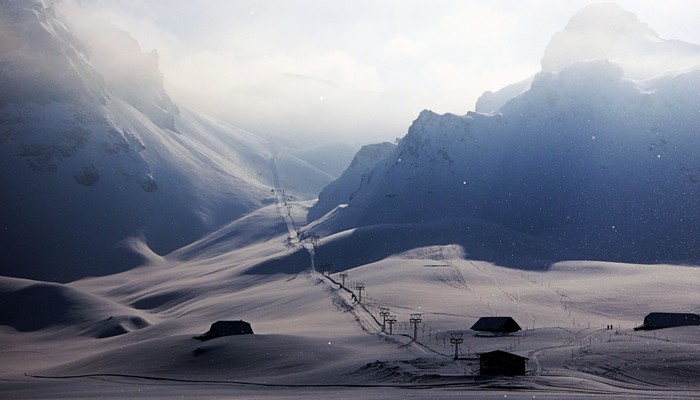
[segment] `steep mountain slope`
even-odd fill
[[[145,54],[128,34],[78,8],[67,14],[49,2],[8,1],[0,3],[0,61],[0,178],[2,182],[0,217],[3,239],[0,243],[0,274],[46,280],[61,281],[125,270],[140,261],[122,242],[129,237],[140,236],[160,255],[171,251],[269,202],[273,181],[273,166],[297,173],[285,175],[282,183],[292,196],[312,198],[331,177],[258,136],[175,105],[166,95],[156,53]]]
[[[359,189],[360,185],[371,180],[371,171],[376,165],[380,161],[395,150],[396,145],[391,143],[386,142],[384,143],[367,145],[362,147],[353,158],[351,163],[339,178],[324,188],[319,195],[319,202],[312,209],[309,214],[309,219],[316,219],[329,211],[336,206],[347,203],[352,199],[355,190]]]
[[[434,221],[447,221],[442,236],[451,235],[455,243],[477,246],[484,241],[483,232],[467,230],[474,220],[485,221],[554,245],[557,253],[545,255],[555,259],[584,258],[646,262],[672,261],[697,263],[700,259],[700,215],[697,211],[697,200],[700,195],[700,160],[696,157],[700,142],[700,69],[689,68],[641,81],[628,80],[620,67],[605,60],[572,63],[556,71],[544,71],[536,76],[528,90],[505,103],[497,114],[437,115],[429,111],[423,111],[394,151],[371,170],[372,182],[363,182],[348,205],[315,226],[317,233],[326,235],[352,228],[381,224],[425,224]],[[508,242],[513,255],[532,249],[530,242],[512,241],[512,233],[495,239],[488,233],[489,244]],[[314,208],[328,209],[322,198]]]

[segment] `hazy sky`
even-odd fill
[[[404,135],[408,127],[422,109],[463,114],[471,110],[480,94],[523,79],[539,71],[539,61],[551,36],[565,26],[571,16],[594,0],[475,0],[471,1],[427,0],[338,1],[326,0],[83,0],[83,4],[101,11],[116,25],[130,32],[146,51],[158,50],[168,90],[178,102],[235,122],[255,132],[304,140],[311,138],[318,141],[346,140],[358,144],[393,139]],[[700,0],[618,0],[617,4],[636,14],[662,37],[700,44]]]

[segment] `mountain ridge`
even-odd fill
[[[6,1],[1,4],[0,27],[3,48],[0,81],[7,89],[0,94],[0,176],[5,186],[0,196],[3,240],[0,244],[1,275],[63,282],[83,277],[119,272],[142,263],[140,255],[132,253],[123,240],[137,236],[160,255],[166,254],[191,242],[233,220],[274,201],[271,164],[274,159],[285,172],[282,182],[291,197],[312,198],[332,177],[292,155],[289,150],[255,134],[176,105],[165,91],[156,53],[144,53],[130,35],[75,5],[63,10],[72,3]]]
[[[441,116],[425,109],[415,120],[395,151],[377,163],[371,172],[372,182],[355,182],[361,187],[345,207],[335,209],[335,215],[311,229],[327,235],[354,228],[391,223],[429,223],[436,220],[453,219],[451,230],[455,243],[479,243],[479,233],[465,232],[466,221],[473,218],[488,221],[549,243],[558,250],[556,254],[541,254],[559,260],[584,258],[647,263],[663,262],[696,263],[700,261],[699,222],[695,202],[700,193],[698,182],[700,167],[693,151],[700,146],[698,133],[700,102],[700,68],[691,62],[678,69],[641,80],[627,78],[625,66],[606,60],[595,59],[585,61],[575,60],[558,70],[543,70],[525,87],[506,93],[488,113],[446,114]],[[337,204],[320,201],[314,208],[331,211]],[[515,253],[526,251],[528,245],[513,243]]]

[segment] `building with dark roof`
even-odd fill
[[[514,354],[499,350],[480,354],[480,375],[504,375],[508,376],[525,375],[526,373],[528,358]]]
[[[678,313],[654,312],[646,316],[642,325],[633,329],[636,330],[649,330],[683,326],[700,325],[700,315],[689,313]]]
[[[517,332],[522,329],[512,317],[481,317],[471,328],[472,330],[477,331],[495,333],[501,334]]]
[[[224,336],[254,334],[251,326],[248,322],[240,320],[234,321],[218,321],[212,324],[209,331],[195,338],[203,341]]]

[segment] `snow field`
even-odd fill
[[[38,330],[20,333],[9,327],[2,327],[2,375],[19,391],[28,390],[25,383],[36,383],[34,395],[57,383],[21,375],[87,377],[66,379],[66,383],[86,386],[95,375],[130,390],[156,378],[168,394],[185,383],[208,386],[205,393],[218,393],[230,384],[293,385],[358,385],[391,396],[373,385],[408,387],[427,385],[448,398],[450,384],[485,395],[507,388],[573,397],[584,394],[615,395],[630,393],[653,397],[661,386],[682,397],[694,392],[700,383],[692,372],[700,358],[696,327],[667,329],[656,333],[631,331],[651,311],[692,311],[699,298],[692,290],[681,290],[697,279],[697,268],[666,265],[648,266],[585,261],[557,263],[546,270],[519,270],[464,258],[464,251],[457,245],[418,248],[346,271],[345,290],[340,288],[338,271],[331,271],[330,279],[309,269],[310,256],[297,274],[252,275],[249,271],[267,255],[288,254],[286,232],[270,240],[212,256],[179,261],[174,256],[134,270],[107,277],[85,279],[66,286],[67,298],[90,298],[90,304],[119,304],[152,324],[125,334],[101,339],[74,334],[86,326],[71,324],[71,318],[62,318]],[[478,376],[478,353],[499,349],[530,357],[528,377],[484,380]],[[251,322],[256,335],[245,337],[225,337],[202,343],[191,338],[219,319],[241,319]],[[514,317],[526,330],[506,336],[477,335],[468,329],[479,316],[506,315]],[[70,300],[63,311],[72,315],[88,309],[90,327],[114,314],[112,307],[73,307],[79,300]],[[392,336],[381,332],[380,307],[386,307],[398,318]],[[459,360],[453,360],[454,348],[449,342],[449,333],[464,333]],[[3,294],[11,296],[26,284],[11,281],[2,285]],[[421,313],[417,342],[408,320],[413,313]],[[653,287],[663,279],[663,286],[639,296],[639,287]],[[365,283],[361,305],[354,284]],[[259,396],[286,397],[272,389]],[[263,212],[273,216],[279,210],[269,206]],[[236,387],[234,392],[250,394],[248,389]],[[614,324],[615,330],[605,330],[606,324]]]

